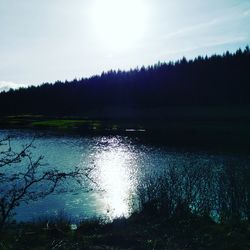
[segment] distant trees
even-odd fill
[[[8,137],[0,140],[0,231],[13,215],[15,208],[19,206],[22,203],[26,203],[43,198],[52,193],[64,182],[69,179],[83,183],[82,178],[87,175],[89,170],[83,170],[76,168],[67,172],[59,170],[55,168],[49,168],[42,164],[42,156],[35,158],[32,155],[33,142],[23,146],[23,148],[16,152],[12,146],[12,142],[10,137]]]
[[[248,46],[243,50],[239,49],[234,54],[227,52],[222,55],[213,55],[210,57],[198,57],[193,60],[188,60],[184,58],[176,62],[162,63],[159,62],[152,66],[138,68],[128,71],[116,71],[112,70],[99,76],[94,76],[87,79],[76,79],[64,82],[58,81],[53,84],[46,83],[37,87],[22,88],[21,89],[0,94],[0,114],[16,114],[25,113],[58,115],[62,114],[71,115],[87,115],[89,110],[97,110],[101,108],[117,107],[136,108],[144,108],[174,105],[250,105],[250,87],[249,83],[250,51]]]

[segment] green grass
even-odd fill
[[[87,120],[81,120],[61,119],[52,119],[54,120],[35,121],[30,124],[30,127],[38,127],[59,129],[68,130],[77,129],[81,128],[89,130],[101,130],[102,126],[101,122],[97,121]]]
[[[85,116],[49,116],[26,114],[0,117],[0,128],[5,128],[9,129],[13,128],[17,129],[21,128],[49,130],[58,130],[56,131],[90,134],[112,134],[137,136],[144,140],[164,143],[173,146],[179,145],[186,146],[192,145],[200,147],[202,145],[209,148],[218,146],[220,151],[229,148],[240,151],[249,151],[250,145],[250,107],[204,107],[160,107],[152,109],[137,109],[130,113],[128,109],[124,109],[124,118],[123,115],[123,109],[119,109],[120,115],[116,117],[117,111],[112,114],[112,111],[106,112],[89,111]],[[142,129],[146,131],[145,133],[136,132],[130,133],[125,131],[128,129]],[[107,114],[104,117],[103,113]]]
[[[92,121],[78,120],[70,120],[58,119],[56,120],[51,120],[39,121],[35,121],[31,123],[31,126],[36,127],[50,127],[62,129],[70,129],[78,127],[86,124],[90,124],[91,122]]]

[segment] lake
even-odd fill
[[[80,168],[92,168],[93,170],[91,175],[94,182],[86,183],[86,189],[74,186],[70,192],[61,194],[57,193],[50,195],[44,199],[26,204],[22,204],[17,208],[15,217],[17,221],[28,221],[39,217],[50,216],[62,213],[66,213],[75,220],[96,217],[103,217],[111,219],[121,216],[128,216],[131,211],[131,205],[136,199],[136,191],[137,185],[149,175],[153,176],[158,175],[171,165],[211,165],[212,167],[221,166],[232,157],[231,155],[219,154],[197,151],[191,151],[187,149],[175,149],[163,146],[141,144],[136,138],[131,138],[124,136],[92,136],[92,137],[72,135],[68,136],[30,131],[8,130],[0,130],[0,139],[8,135],[13,136],[12,145],[13,149],[19,150],[24,145],[30,142],[35,137],[34,143],[35,147],[32,151],[33,157],[44,156],[43,163],[48,165],[45,167],[67,170],[76,166]],[[241,160],[241,156],[234,156]]]

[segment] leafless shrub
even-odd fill
[[[55,168],[47,168],[43,162],[43,156],[33,157],[32,152],[34,141],[32,141],[22,147],[22,149],[17,152],[12,148],[12,141],[10,137],[0,140],[0,231],[11,217],[16,207],[20,205],[20,203],[26,203],[43,198],[56,191],[60,187],[59,191],[65,191],[64,185],[60,185],[68,180],[73,180],[80,184],[84,183],[83,178],[89,178],[90,169],[81,169],[76,167],[72,170],[67,172],[59,170]]]
[[[175,212],[177,208],[184,205],[189,208],[192,213],[201,216],[208,216],[212,217],[216,220],[223,221],[228,221],[232,219],[241,220],[250,219],[250,167],[246,164],[241,164],[238,162],[227,162],[222,166],[200,166],[196,164],[191,164],[184,166],[169,166],[163,174],[157,177],[149,176],[138,186],[138,193],[139,209],[154,214],[163,214],[170,218]]]

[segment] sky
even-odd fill
[[[244,49],[246,45],[250,45],[250,0],[141,0],[0,0],[0,91],[21,86],[35,85],[47,82],[70,80],[100,74],[111,69],[117,69],[128,70],[132,68],[151,65],[161,61],[177,60],[184,56],[190,58],[200,55],[207,55],[223,53],[228,50],[232,52],[239,48]]]

